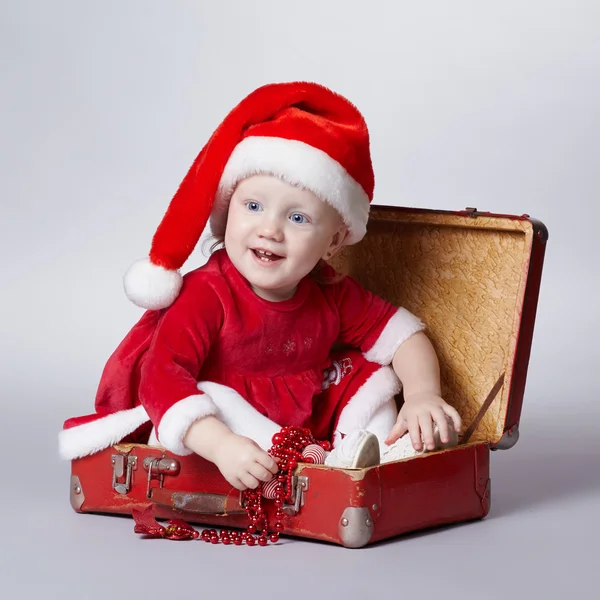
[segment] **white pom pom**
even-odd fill
[[[146,309],[155,310],[165,308],[171,305],[177,297],[183,283],[183,279],[179,271],[166,269],[152,263],[146,258],[135,262],[128,270],[124,277],[123,283],[126,295],[136,305]]]

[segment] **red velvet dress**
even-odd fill
[[[106,363],[96,398],[96,415],[71,419],[64,424],[67,430],[141,405],[147,416],[160,432],[161,422],[166,412],[178,413],[177,405],[184,399],[203,399],[197,381],[212,381],[232,388],[261,413],[280,425],[306,425],[317,408],[325,374],[332,365],[332,348],[337,344],[353,347],[367,354],[381,339],[382,333],[399,309],[366,290],[350,276],[329,284],[319,284],[310,276],[303,278],[293,298],[280,302],[271,302],[258,297],[231,262],[225,250],[214,252],[206,264],[185,276],[183,288],[173,305],[161,311],[146,311]],[[130,429],[141,424],[136,422],[122,427]],[[391,356],[377,364],[390,364]],[[209,407],[203,414],[214,414]],[[334,275],[332,268],[325,274]]]

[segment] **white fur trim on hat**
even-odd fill
[[[63,459],[70,460],[93,454],[121,441],[126,436],[134,431],[150,419],[142,405],[135,408],[124,410],[109,414],[96,420],[63,430],[59,434],[59,454]]]
[[[147,257],[133,263],[124,276],[123,283],[126,295],[136,305],[146,309],[157,310],[170,306],[177,297],[182,286],[183,279],[179,271],[166,269],[160,266],[154,265]]]
[[[417,317],[404,308],[401,307],[390,319],[374,344],[364,355],[368,361],[377,363],[383,365],[390,365],[396,351],[409,337],[418,332],[425,329],[425,324]]]
[[[229,201],[236,185],[244,178],[258,174],[269,174],[274,175],[289,183],[309,190],[332,206],[339,212],[350,231],[345,243],[349,245],[359,242],[365,235],[370,206],[368,196],[359,183],[336,161],[323,151],[303,142],[275,137],[251,136],[241,141],[231,154],[222,175],[211,216],[211,226],[214,234],[224,233]]]
[[[179,455],[187,455],[193,453],[182,442],[192,424],[197,420],[203,417],[211,415],[216,415],[218,411],[217,407],[209,396],[205,394],[197,394],[199,395],[190,396],[179,401],[169,408],[164,414],[158,426],[158,440],[161,445],[172,452]]]

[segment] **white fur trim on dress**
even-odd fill
[[[149,258],[144,258],[133,263],[124,276],[123,283],[126,295],[134,304],[145,309],[158,310],[170,306],[177,297],[182,286],[183,279],[179,271],[166,269],[150,262]]]
[[[161,446],[178,455],[187,455],[192,454],[191,450],[184,446],[183,440],[190,426],[197,420],[206,416],[212,415],[216,415],[218,411],[217,407],[209,396],[205,394],[197,394],[199,395],[190,396],[179,401],[169,408],[164,414],[158,426],[158,440]]]
[[[376,435],[379,441],[380,448],[382,453],[386,447],[385,441],[391,431],[397,420],[398,414],[398,408],[394,397],[391,397],[374,412],[365,426],[365,429]]]
[[[231,154],[222,175],[211,216],[211,227],[214,234],[224,234],[228,204],[236,185],[244,178],[258,174],[271,174],[279,177],[288,183],[307,189],[330,204],[339,212],[350,231],[345,244],[355,244],[365,236],[370,205],[368,196],[362,187],[342,166],[325,152],[303,142],[274,137],[252,136],[241,141]]]
[[[280,430],[281,426],[260,413],[235,390],[227,386],[208,381],[198,382],[198,388],[210,397],[218,409],[217,417],[235,433],[252,439],[262,448],[266,451],[272,447],[272,436]]]
[[[135,408],[119,411],[81,425],[62,430],[59,434],[59,454],[63,459],[70,460],[93,454],[121,441],[126,436],[134,431],[150,419],[142,405]]]
[[[363,354],[368,361],[384,365],[390,364],[397,349],[409,338],[414,334],[425,329],[425,324],[414,315],[407,310],[401,307],[390,319],[380,335],[371,349]]]
[[[376,412],[401,390],[401,383],[390,365],[379,369],[374,373],[367,380],[357,391],[342,411],[335,427],[333,442],[334,446],[342,439],[342,434],[346,435],[356,429],[365,429]]]
[[[147,444],[149,446],[158,447],[156,446],[162,447],[159,441],[158,440],[156,433],[156,429],[157,428],[153,427],[149,436],[149,438]]]

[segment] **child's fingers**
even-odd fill
[[[257,458],[257,463],[259,464],[267,470],[273,475],[277,473],[279,469],[278,464],[275,459],[265,452],[261,452],[261,454]]]
[[[446,415],[447,415],[451,418],[456,432],[460,433],[462,426],[462,422],[461,418],[459,414],[455,408],[447,404],[442,406],[442,409]]]
[[[248,472],[241,474],[239,478],[241,482],[246,488],[255,489],[259,486],[259,480],[255,476]]]
[[[386,444],[391,445],[400,438],[406,433],[407,433],[408,429],[406,422],[402,419],[396,422],[385,441]]]
[[[262,482],[268,481],[272,479],[273,475],[269,470],[257,462],[249,468],[249,473],[253,476],[258,480]]]
[[[450,437],[450,430],[449,425],[448,418],[442,409],[440,408],[432,410],[432,416],[437,426],[439,433],[441,442],[445,444],[449,441]]]
[[[241,481],[238,477],[226,477],[226,480],[236,489],[242,491],[247,488],[246,487]]]
[[[407,423],[412,445],[415,450],[420,451],[422,448],[422,443],[421,430],[417,416],[412,416],[407,418]]]
[[[428,450],[435,450],[435,443],[433,433],[433,428],[432,417],[431,413],[428,412],[423,414],[419,418],[419,423],[425,445]]]

